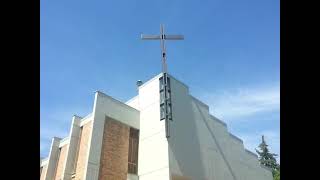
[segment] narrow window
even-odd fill
[[[171,92],[168,88],[167,94],[167,98],[170,102],[171,100]]]
[[[167,77],[167,86],[169,90],[170,88],[170,79],[171,78]]]
[[[162,76],[160,79],[159,77],[159,82],[160,80],[159,85],[159,89],[162,90],[164,89],[164,79]]]
[[[171,113],[171,109],[172,111],[171,107],[171,103],[168,103],[167,110],[169,120],[172,120]]]
[[[131,128],[130,127],[129,144],[128,162],[128,173],[133,174],[137,174],[138,166],[138,153],[139,135],[139,130]]]
[[[160,107],[160,120],[166,119],[165,118],[165,104],[161,104]]]
[[[163,90],[161,91],[160,92],[160,104],[164,103],[165,98],[165,94]]]

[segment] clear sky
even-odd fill
[[[168,41],[167,46],[168,70],[171,75],[188,85],[191,93],[209,105],[211,113],[227,123],[229,131],[244,140],[245,147],[253,151],[261,141],[261,135],[264,134],[271,151],[280,154],[280,127],[280,13],[279,0],[135,0],[76,0],[41,0],[40,21],[40,89],[40,108],[41,115],[40,143],[41,157],[47,157],[50,146],[52,136],[67,137],[70,128],[72,115],[84,116],[92,111],[94,92],[100,90],[113,97],[122,101],[126,101],[137,94],[135,83],[139,79],[146,81],[161,71],[160,41],[140,41],[140,33],[153,34],[158,34],[160,23],[165,24],[165,31],[169,34],[184,34],[185,40],[181,41]]]

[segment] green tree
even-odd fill
[[[280,180],[280,170],[275,170],[273,177],[274,180]]]
[[[271,153],[269,151],[268,146],[265,141],[264,138],[264,136],[262,136],[262,141],[258,147],[259,147],[260,151],[259,152],[256,148],[256,152],[258,153],[259,157],[260,164],[261,164],[271,169],[273,174],[274,180],[280,180],[280,165],[276,162],[276,158],[277,154]]]

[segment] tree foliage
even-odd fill
[[[273,174],[274,174],[273,177],[274,180],[280,180],[280,170],[275,170]]]
[[[280,166],[277,162],[275,156],[276,158],[277,154],[271,153],[269,151],[268,146],[265,141],[264,138],[264,136],[262,136],[262,141],[258,147],[259,147],[260,151],[259,151],[256,149],[257,154],[258,152],[260,164],[265,166],[271,169],[272,171],[273,176],[274,180],[280,180]]]

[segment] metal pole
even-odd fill
[[[167,72],[166,57],[165,41],[164,26],[162,23],[160,26],[160,39],[161,45],[162,61],[162,70],[165,74]]]

